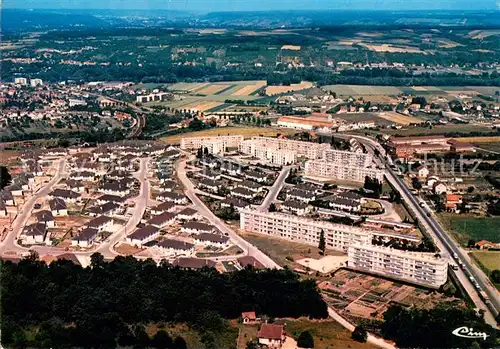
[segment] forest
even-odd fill
[[[326,304],[322,299],[313,280],[300,280],[296,274],[288,270],[269,270],[259,271],[249,268],[230,273],[221,274],[214,269],[184,270],[164,262],[158,265],[153,260],[139,261],[131,257],[118,257],[110,262],[105,262],[102,255],[95,253],[91,258],[91,265],[85,269],[66,260],[55,261],[48,266],[33,256],[23,259],[17,264],[7,261],[1,263],[2,345],[11,348],[35,347],[40,348],[68,348],[72,347],[93,348],[111,348],[119,346],[149,347],[183,349],[183,339],[169,338],[168,333],[150,337],[144,330],[144,326],[153,323],[184,323],[204,334],[208,343],[226,328],[226,320],[238,318],[243,311],[255,310],[259,314],[275,317],[296,317],[324,318],[328,316]]]

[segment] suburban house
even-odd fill
[[[216,262],[208,259],[196,258],[184,257],[182,257],[175,260],[174,259],[173,265],[185,269],[201,269],[205,267],[212,268],[216,267]]]
[[[23,190],[21,186],[17,184],[12,184],[4,188],[5,190],[10,192],[12,196],[23,196]]]
[[[130,193],[130,189],[128,187],[116,182],[111,182],[113,183],[105,183],[100,187],[98,191],[104,194],[114,195],[123,197],[124,196],[129,194]]]
[[[333,195],[325,199],[329,202],[328,203],[329,207],[336,210],[340,210],[350,212],[357,212],[361,210],[361,201],[350,199]]]
[[[258,337],[259,344],[265,345],[269,348],[281,348],[281,347],[285,340],[285,335],[284,326],[276,324],[263,323],[260,328],[257,334],[257,339]]]
[[[179,188],[179,186],[175,181],[168,179],[167,179],[162,180],[164,181],[160,180],[161,185],[160,186],[163,190],[167,192],[171,192],[178,188]]]
[[[434,193],[440,195],[447,192],[447,189],[446,185],[441,182],[437,181],[439,182],[435,182],[432,188]]]
[[[95,178],[96,174],[94,172],[86,171],[81,171],[77,172],[73,172],[70,176],[71,179],[74,180],[78,181],[91,182],[95,180]]]
[[[315,200],[316,199],[316,195],[312,192],[298,189],[293,189],[287,193],[286,194],[286,199],[289,200],[294,200],[303,202],[308,203]]]
[[[255,269],[266,269],[266,268],[263,264],[253,257],[251,256],[243,256],[237,259],[237,260],[240,266],[243,268],[250,266]]]
[[[230,191],[230,195],[237,198],[243,198],[241,199],[251,200],[255,195],[255,193],[245,188],[240,187],[236,187],[238,188],[235,188]]]
[[[152,216],[153,215],[157,215],[161,214],[165,212],[174,212],[176,207],[174,203],[170,202],[165,202],[152,208],[150,212]]]
[[[236,198],[229,197],[222,200],[220,202],[220,206],[224,208],[225,207],[230,207],[232,206],[238,211],[251,207],[251,204],[246,201]]]
[[[148,221],[147,224],[150,225],[154,226],[158,228],[162,228],[168,225],[169,225],[173,224],[176,220],[177,213],[165,212],[155,216]]]
[[[108,179],[115,180],[119,180],[130,176],[131,175],[127,172],[118,170],[114,170],[106,175],[107,180]]]
[[[25,227],[24,232],[25,237],[26,235],[26,244],[31,244],[44,243],[47,233],[47,227],[44,223],[40,222],[39,222],[32,224]]]
[[[171,239],[165,239],[160,241],[156,246],[164,250],[166,254],[173,255],[185,255],[187,256],[191,254],[195,251],[194,244],[183,241]]]
[[[417,172],[418,178],[422,179],[426,179],[427,178],[429,174],[429,170],[423,165],[420,166],[416,168]]]
[[[191,234],[209,233],[213,233],[215,229],[214,226],[205,223],[194,221],[189,221],[184,224],[181,228],[181,232],[185,232]]]
[[[56,197],[48,202],[53,216],[67,216],[68,214],[67,206],[64,200],[61,198]]]
[[[53,215],[51,211],[45,210],[44,211],[40,211],[36,213],[37,222],[45,224],[47,228],[54,228],[55,226],[55,220]]]
[[[244,173],[244,177],[247,179],[261,183],[266,181],[268,179],[266,175],[264,173],[256,171],[247,171]]]
[[[280,206],[281,210],[295,213],[297,215],[302,216],[306,214],[309,210],[309,205],[303,202],[297,201],[288,200],[283,202]]]
[[[255,312],[253,311],[250,312],[242,312],[241,316],[243,325],[244,324],[253,324],[257,323],[257,317]]]
[[[90,247],[98,236],[99,230],[94,228],[87,227],[82,230],[77,236],[72,239],[72,246],[86,247]]]
[[[255,193],[263,191],[264,187],[261,185],[257,183],[248,180],[244,180],[240,182],[235,186],[246,189]]]
[[[126,199],[120,196],[114,195],[105,194],[97,198],[97,204],[101,205],[106,203],[111,202],[119,205],[123,205],[125,203]]]
[[[159,201],[165,201],[172,202],[179,205],[186,204],[187,204],[187,198],[183,195],[178,193],[172,192],[164,192],[160,194],[155,198]]]
[[[220,172],[217,172],[210,169],[207,170],[198,172],[197,174],[200,178],[201,177],[207,178],[213,180],[220,180],[221,176]]]
[[[0,217],[4,217],[7,216],[8,212],[7,213],[7,208],[5,203],[2,198],[1,200],[0,198]]]
[[[158,236],[159,236],[159,228],[156,227],[151,225],[147,225],[142,228],[138,229],[134,232],[131,234],[127,236],[126,241],[131,244],[141,246],[145,243],[152,240]]]
[[[446,197],[445,208],[448,210],[457,211],[458,205],[462,204],[463,201],[461,200],[463,199],[462,195],[454,194],[447,194]]]
[[[203,178],[198,181],[198,187],[203,189],[207,189],[212,192],[217,192],[222,183],[218,182],[217,181],[205,178]]]
[[[493,243],[489,241],[485,240],[480,240],[482,241],[476,242],[475,247],[481,250],[487,250],[491,248],[499,248],[500,246],[500,244]]]
[[[47,195],[52,198],[60,198],[66,201],[66,202],[73,203],[77,202],[81,195],[73,191],[64,189],[56,189]]]
[[[66,181],[66,185],[70,191],[71,190],[74,191],[78,193],[81,193],[85,191],[85,186],[82,181],[69,179],[71,180],[69,180]]]
[[[113,226],[114,222],[115,221],[111,218],[106,216],[100,216],[96,218],[95,218],[86,224],[87,227],[97,229],[99,232],[104,230]]]
[[[177,218],[181,220],[187,220],[185,221],[191,220],[195,220],[200,218],[200,217],[197,211],[191,208],[187,207],[182,210],[177,214]]]
[[[3,190],[1,191],[0,192],[0,198],[2,199],[6,206],[13,206],[15,205],[15,201],[13,196],[10,191]]]
[[[207,233],[201,233],[194,237],[194,240],[197,245],[198,244],[206,246],[213,246],[221,248],[228,247],[229,245],[229,239],[228,237],[217,234]]]
[[[120,207],[118,204],[111,202],[107,202],[103,204],[98,206],[94,206],[87,209],[86,208],[86,212],[91,216],[96,217],[104,215],[114,215],[120,212]]]

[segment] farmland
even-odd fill
[[[500,217],[478,217],[467,215],[458,215],[445,213],[441,213],[438,217],[441,222],[448,232],[449,230],[458,242],[463,245],[467,245],[469,239],[472,239],[476,241],[485,240],[496,242],[500,242],[500,237],[498,233],[498,228],[500,224]]]
[[[216,128],[205,130],[174,135],[162,138],[163,141],[170,144],[179,144],[181,138],[188,137],[203,137],[227,135],[242,135],[246,138],[260,135],[273,137],[279,134],[292,134],[296,132],[296,131],[289,129],[272,129],[268,128],[248,127],[228,127],[224,128]]]
[[[415,117],[405,115],[395,112],[390,111],[392,112],[384,112],[377,114],[377,116],[386,120],[388,120],[398,124],[407,125],[413,123],[420,123],[423,121],[422,120]]]
[[[265,91],[266,91],[266,95],[274,95],[291,92],[298,91],[312,87],[313,85],[311,82],[303,81],[299,84],[292,84],[288,86],[268,86]]]
[[[482,265],[490,271],[497,269],[500,269],[500,251],[476,251],[471,253],[479,260]]]

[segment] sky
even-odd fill
[[[441,9],[480,10],[490,10],[499,8],[499,0],[375,0],[3,0],[3,8],[9,8],[40,9],[38,8],[55,9],[166,9],[200,12],[229,11],[257,11],[280,10],[396,10],[437,10]]]

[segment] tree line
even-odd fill
[[[225,320],[238,318],[242,312],[251,310],[273,317],[297,317],[324,318],[328,316],[326,304],[322,299],[313,280],[300,280],[296,274],[288,270],[270,270],[256,271],[250,267],[236,272],[222,274],[211,268],[196,270],[184,270],[164,262],[157,265],[153,260],[139,261],[131,257],[118,257],[110,262],[105,262],[102,255],[95,253],[91,258],[91,265],[85,268],[64,260],[55,261],[48,265],[32,257],[24,259],[17,264],[8,261],[1,263],[2,302],[2,320],[1,324],[2,344],[8,348],[36,347],[66,348],[73,347],[90,347],[111,348],[124,344],[142,347],[154,339],[144,335],[143,325],[153,323],[185,323],[202,333],[211,334],[212,339],[226,327]],[[182,340],[178,339],[178,346],[163,346],[177,349],[182,347]],[[28,333],[37,333],[33,337]]]

